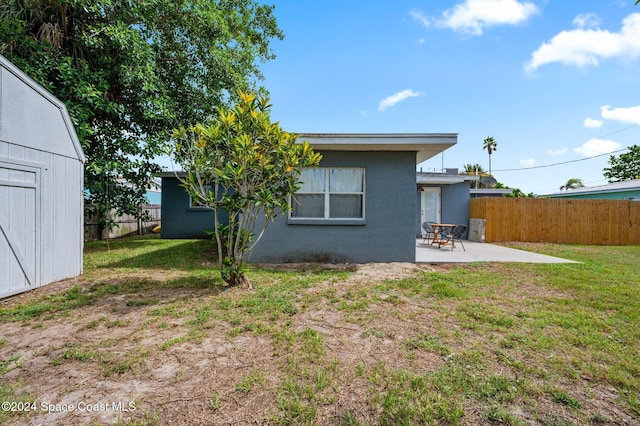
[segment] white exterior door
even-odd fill
[[[38,193],[38,169],[14,165],[0,162],[0,297],[11,295],[38,286],[39,260],[39,243],[37,238],[39,210]]]
[[[424,187],[421,193],[421,223],[428,221],[440,223],[441,219],[441,189],[437,187]]]

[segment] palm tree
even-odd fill
[[[485,171],[481,165],[476,163],[477,164],[471,164],[469,163],[464,165],[464,171],[463,173],[467,175],[474,175],[481,176],[485,174],[486,174]],[[478,181],[475,181],[475,189],[477,189],[479,184]],[[474,185],[473,182],[472,185]]]
[[[568,180],[566,184],[561,186],[559,190],[565,190],[582,188],[586,186],[585,185],[581,179],[574,178],[572,178]]]
[[[483,149],[487,150],[489,157],[489,175],[492,175],[491,168],[491,156],[493,152],[497,150],[497,141],[491,136],[488,137],[483,140]]]
[[[483,168],[480,164],[471,164],[469,163],[464,165],[464,174],[473,175],[477,175],[485,172]]]

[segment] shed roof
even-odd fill
[[[23,72],[7,59],[0,54],[0,139],[9,143],[59,155],[77,159],[84,163],[85,157],[70,117],[64,104]]]

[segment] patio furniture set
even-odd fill
[[[461,239],[467,228],[467,226],[463,224],[447,224],[431,222],[423,222],[422,227],[424,232],[423,237],[423,243],[431,239],[431,245],[436,245],[440,248],[447,245],[451,244],[451,250],[455,249],[455,242],[457,239],[465,252],[466,250]]]

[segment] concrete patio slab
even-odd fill
[[[450,246],[444,246],[440,248],[436,245],[430,245],[428,241],[424,243],[421,238],[416,241],[416,263],[459,263],[482,262],[510,262],[533,263],[581,263],[570,260],[505,247],[487,243],[483,243],[463,240],[465,251],[461,244],[457,243],[453,251]]]

